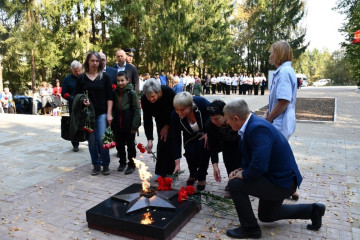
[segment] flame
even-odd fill
[[[141,161],[134,158],[133,159],[135,163],[135,164],[139,171],[139,176],[142,181],[142,189],[143,191],[147,191],[147,190],[150,186],[150,182],[148,180],[152,175],[151,173],[147,171],[148,167],[142,162]]]
[[[152,213],[148,212],[143,215],[143,219],[141,220],[141,224],[148,225],[152,224],[154,221],[152,217],[151,218],[151,214]]]

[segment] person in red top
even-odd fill
[[[62,107],[61,97],[62,87],[60,87],[60,83],[59,79],[56,79],[56,85],[53,89],[53,90],[52,94],[58,98],[54,99],[55,103],[57,107]]]

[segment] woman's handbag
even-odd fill
[[[65,140],[78,142],[82,142],[87,141],[88,135],[85,131],[79,131],[79,132],[74,139],[70,139],[69,129],[70,127],[70,123],[71,117],[69,116],[62,116],[61,121],[61,137]]]

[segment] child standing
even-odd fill
[[[135,141],[135,135],[141,123],[141,118],[139,102],[138,96],[131,83],[125,72],[119,71],[116,77],[117,87],[113,93],[113,114],[112,129],[114,130],[116,145],[117,150],[120,156],[118,171],[124,171],[126,164],[126,156],[125,145],[127,145],[128,157],[128,166],[125,171],[125,175],[130,174],[135,171],[135,165],[133,160],[136,156]]]
[[[200,79],[195,81],[197,82],[194,84],[193,91],[193,95],[198,96],[200,96],[200,94],[203,94],[202,89],[201,81]]]

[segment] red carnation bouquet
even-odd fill
[[[112,148],[116,146],[116,144],[114,140],[114,135],[112,131],[110,126],[108,126],[103,136],[102,135],[103,145],[103,149],[108,149]]]
[[[157,190],[160,191],[165,191],[172,190],[172,187],[173,179],[169,177],[162,178],[164,177],[159,176],[156,181],[158,182],[158,186]]]
[[[90,133],[94,132],[94,128],[91,123],[90,119],[91,115],[91,111],[89,110],[89,106],[85,106],[83,110],[84,112],[85,110],[85,117],[86,115],[84,126],[81,128],[82,130],[87,132]],[[88,97],[88,92],[86,89],[85,94],[86,99],[90,99]]]
[[[187,200],[189,196],[193,195],[195,192],[195,188],[191,185],[187,185],[189,186],[183,187],[178,191],[178,201],[179,203],[183,201],[183,200]]]

